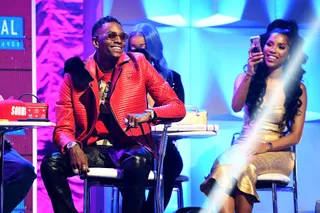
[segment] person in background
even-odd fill
[[[274,21],[269,25],[265,34],[261,35],[261,42],[262,52],[253,51],[254,47],[250,48],[246,72],[239,75],[235,81],[232,108],[236,113],[244,108],[244,123],[240,135],[233,145],[216,159],[209,176],[200,186],[200,190],[208,196],[213,187],[221,192],[225,192],[226,199],[219,213],[226,213],[251,213],[255,202],[260,201],[255,187],[258,175],[265,173],[279,173],[289,176],[293,169],[295,156],[290,147],[298,144],[302,136],[306,114],[307,98],[306,86],[301,82],[304,72],[301,65],[306,62],[306,57],[303,51],[303,39],[299,36],[297,22],[278,19]],[[240,175],[231,175],[234,170],[239,167]],[[244,165],[240,163],[241,159],[245,161]],[[285,87],[285,82],[290,85]],[[257,129],[255,125],[260,125]],[[264,112],[268,113],[265,117]]]
[[[31,187],[36,177],[37,177],[34,171],[34,168],[31,163],[20,155],[17,151],[12,148],[12,145],[8,139],[4,139],[4,168],[3,175],[4,173],[3,182],[4,193],[3,213],[8,213],[12,212],[17,205],[25,198]],[[4,100],[0,94],[0,101]]]
[[[151,135],[150,123],[169,122],[179,121],[185,116],[186,112],[184,105],[178,98],[172,89],[141,53],[123,53],[128,36],[123,30],[121,23],[115,17],[107,16],[97,20],[92,29],[92,43],[96,51],[87,59],[85,65],[80,58],[74,57],[66,61],[64,71],[64,80],[61,87],[59,99],[56,104],[56,126],[53,136],[53,141],[60,147],[61,151],[44,157],[41,166],[41,174],[46,188],[52,203],[55,213],[72,213],[76,212],[67,178],[79,173],[84,175],[90,171],[88,167],[106,167],[117,168],[123,170],[122,207],[122,213],[140,213],[145,199],[145,191],[149,173],[153,166],[153,158],[157,157],[158,149]],[[155,106],[148,107],[146,96],[148,92],[155,102]]]
[[[145,23],[141,23],[133,27],[132,31],[129,34],[129,40],[127,46],[127,51],[136,52],[140,52],[145,53],[146,57],[155,68],[158,72],[169,84],[178,96],[180,100],[184,102],[184,89],[182,84],[180,75],[176,72],[168,68],[168,66],[163,54],[163,45],[159,34],[157,30],[153,25]],[[164,204],[165,208],[168,205],[172,192],[176,178],[180,175],[183,167],[182,159],[179,152],[174,144],[172,139],[168,139],[167,149],[164,161]],[[143,208],[143,212],[147,213],[153,211],[154,205],[153,198],[154,200],[154,194],[152,189],[148,196],[147,201]],[[156,106],[152,98],[148,94],[148,104],[151,106]]]

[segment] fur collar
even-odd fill
[[[94,79],[89,72],[85,67],[85,63],[78,57],[72,57],[67,60],[64,65],[64,74],[67,73],[69,73],[71,77],[72,81],[74,87],[78,89],[83,89],[87,87],[90,82],[94,80]]]
[[[64,67],[64,74],[68,72],[71,76],[72,82],[74,87],[81,90],[87,88],[90,82],[96,79],[96,67],[97,65],[94,59],[94,57],[95,53],[88,57],[88,58],[85,62],[78,57],[74,57],[70,58],[65,62]],[[116,65],[116,68],[123,65],[124,64],[130,60],[131,60],[131,54],[127,55],[126,53],[123,53],[119,59]]]

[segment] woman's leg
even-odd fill
[[[255,198],[252,195],[246,194],[238,190],[237,190],[235,194],[235,201],[236,213],[251,213],[252,211]]]
[[[226,198],[223,205],[222,206],[219,212],[220,213],[234,213],[235,209],[235,198],[230,195],[225,195],[227,194],[223,195],[227,197]]]
[[[218,185],[216,180],[212,178],[208,178],[200,187],[202,192],[206,194],[206,195],[209,199],[209,212],[211,212],[214,210],[210,208],[219,208],[215,203],[212,203],[213,199],[215,199],[211,196],[217,196],[226,198],[225,199],[223,204],[217,211],[220,213],[234,213],[235,209],[235,202],[234,193],[233,191],[229,192],[225,192],[226,188],[221,187]],[[215,192],[211,193],[211,192],[213,188]]]

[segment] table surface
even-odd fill
[[[210,124],[210,125],[215,128],[210,128],[214,130],[209,130],[205,131],[206,127],[209,126],[209,125],[206,124],[201,125],[197,124],[195,129],[203,129],[203,131],[201,130],[188,131],[188,129],[193,129],[191,124],[184,125],[180,124],[182,125],[177,125],[172,127],[170,132],[170,126],[168,129],[167,134],[169,138],[173,138],[175,140],[186,138],[195,139],[199,139],[208,138],[216,135],[218,130],[219,130],[219,126],[214,124]],[[162,135],[162,131],[158,130],[163,128],[163,125],[157,125],[157,126],[162,128],[153,128],[152,131],[153,136],[158,137]],[[202,127],[203,125],[203,128],[199,128],[197,127]]]
[[[217,132],[209,131],[188,131],[186,132],[168,132],[168,136],[179,136],[196,137],[202,137],[209,136],[207,137],[214,136],[218,133]]]
[[[168,137],[174,139],[174,140],[185,139],[202,139],[211,137],[216,135],[218,133],[214,132],[198,131],[194,131],[192,132],[169,132],[167,133]],[[156,137],[159,137],[163,134],[160,132],[153,132],[152,135]]]

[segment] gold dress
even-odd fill
[[[246,106],[244,106],[244,123],[240,135],[231,147],[219,156],[215,161],[210,174],[205,182],[202,183],[200,187],[201,191],[208,195],[208,193],[212,187],[209,180],[213,178],[220,188],[221,186],[231,193],[234,181],[235,181],[237,188],[244,193],[249,194],[255,197],[255,202],[260,202],[256,189],[257,176],[265,173],[278,173],[288,175],[293,171],[294,161],[295,156],[294,155],[290,148],[279,151],[270,152],[254,155],[247,151],[247,148],[253,146],[257,143],[271,142],[284,136],[283,131],[280,130],[279,125],[282,121],[285,110],[283,103],[285,99],[284,92],[277,92],[276,103],[271,106],[266,106],[271,97],[272,88],[273,88],[282,82],[267,83],[267,91],[259,113],[260,118],[259,122],[249,122],[248,110]],[[268,112],[263,113],[264,109]],[[259,129],[257,123],[259,123]]]

